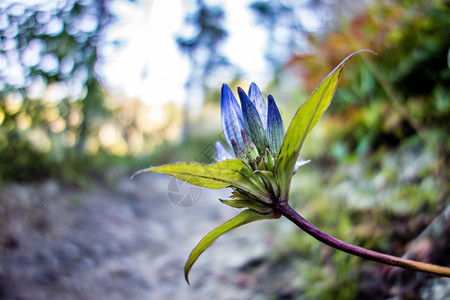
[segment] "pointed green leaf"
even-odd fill
[[[256,175],[260,177],[265,184],[266,185],[266,189],[268,189],[276,196],[274,197],[279,197],[279,189],[278,184],[274,175],[272,171],[262,170],[258,170],[254,172]]]
[[[289,191],[291,178],[293,174],[299,153],[304,141],[307,136],[317,123],[330,104],[339,83],[342,71],[353,57],[357,54],[365,51],[375,53],[370,50],[362,50],[351,54],[336,67],[316,88],[304,104],[299,109],[296,113],[285,135],[278,159],[276,173],[281,190],[281,197],[287,201]]]
[[[266,148],[265,152],[265,156],[264,157],[267,170],[272,171],[273,171],[274,167],[274,163],[275,163],[272,155],[269,149],[270,148]]]
[[[178,163],[148,168],[137,172],[132,177],[144,172],[154,172],[167,174],[197,186],[214,189],[219,189],[231,186],[240,188],[256,196],[263,201],[270,203],[270,198],[261,180],[254,174],[252,170],[239,159],[231,159],[220,162],[210,164],[190,163]]]
[[[190,270],[192,266],[201,254],[222,235],[233,229],[246,224],[252,222],[264,219],[269,219],[274,217],[271,215],[264,215],[252,210],[245,210],[235,217],[228,221],[222,224],[210,232],[204,237],[200,241],[197,245],[191,252],[189,257],[186,263],[184,272],[186,281],[189,283],[188,275]]]
[[[231,207],[240,209],[241,208],[249,208],[260,213],[265,214],[269,213],[273,210],[272,209],[271,207],[262,205],[261,203],[250,200],[225,200],[219,199],[221,202]]]

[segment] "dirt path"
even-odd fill
[[[161,300],[194,299],[300,299],[306,282],[302,273],[311,264],[306,256],[302,257],[294,253],[285,253],[282,259],[276,259],[277,247],[282,248],[283,238],[298,230],[284,218],[274,221],[262,221],[244,226],[223,236],[201,256],[190,272],[191,288],[185,283],[183,272],[184,264],[191,250],[205,234],[220,224],[238,214],[238,210],[227,207],[219,202],[217,198],[228,198],[229,190],[214,191],[205,189],[192,190],[186,185],[179,186],[167,176],[152,174],[143,174],[131,181],[128,175],[115,175],[111,172],[104,175],[109,184],[93,182],[90,189],[75,188],[53,180],[30,184],[10,184],[0,187],[0,299],[30,300],[103,299],[124,299],[128,300],[153,299]],[[420,293],[424,299],[447,299],[450,294],[450,281],[445,278],[424,277],[419,273],[410,278],[420,278]],[[404,285],[403,281],[383,280],[381,275],[373,271],[381,270],[378,265],[364,263],[363,267],[368,269],[378,287],[386,287],[386,293],[391,299]],[[356,175],[334,187],[329,187],[329,193],[346,192],[347,196],[360,200],[359,191],[365,191],[365,186],[356,189],[362,171],[357,171]],[[193,206],[180,207],[194,200],[198,200]],[[319,267],[326,270],[327,262],[321,261]],[[348,180],[354,181],[353,185],[348,186]],[[445,235],[434,239],[442,241]],[[419,293],[414,287],[415,295]]]
[[[192,286],[188,287],[183,276],[183,266],[192,247],[209,231],[238,212],[219,203],[218,197],[226,198],[229,191],[213,191],[202,189],[198,203],[189,207],[179,207],[169,201],[168,194],[169,177],[145,174],[131,181],[125,176],[118,179],[115,188],[97,183],[91,190],[82,190],[65,186],[54,180],[49,180],[39,184],[10,185],[0,188],[1,255],[0,260],[0,290],[3,299],[230,299],[255,299],[258,295],[256,279],[241,270],[244,266],[269,254],[270,238],[267,228],[268,224],[251,224],[219,239],[213,247],[203,254],[191,271]],[[251,230],[252,236],[246,236]]]

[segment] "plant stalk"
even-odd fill
[[[433,274],[445,277],[450,277],[450,268],[411,260],[385,254],[367,249],[347,243],[329,235],[314,226],[300,215],[291,207],[287,203],[279,202],[276,206],[276,208],[280,214],[284,216],[313,237],[327,245],[339,250],[370,260],[381,263],[394,266]]]

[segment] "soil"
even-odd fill
[[[167,176],[152,174],[143,174],[132,180],[126,175],[108,175],[106,182],[91,182],[90,188],[75,187],[53,179],[37,183],[12,183],[0,187],[0,299],[34,300],[99,299],[275,299],[303,299],[301,295],[302,287],[305,283],[298,271],[302,258],[286,259],[283,265],[273,257],[277,242],[275,236],[286,236],[296,228],[286,220],[264,221],[248,224],[221,237],[200,257],[191,270],[189,287],[184,278],[184,264],[191,250],[206,233],[240,212],[222,204],[217,199],[227,199],[230,193],[227,189],[217,191],[197,188],[174,182]],[[422,297],[410,299],[448,299],[450,295],[450,279],[424,277],[420,283]],[[373,284],[375,276],[373,270],[381,269],[367,264],[371,273],[360,284]],[[385,294],[391,297],[400,293],[393,289],[391,281],[377,285],[391,287]],[[384,299],[370,293],[364,295],[364,299]],[[374,289],[361,287],[361,291]]]
[[[65,185],[55,180],[29,184],[11,184],[0,188],[1,255],[0,260],[0,291],[2,299],[230,299],[258,299],[256,279],[240,270],[269,253],[270,237],[266,224],[249,224],[222,237],[202,255],[193,267],[190,275],[191,287],[186,283],[183,272],[184,264],[191,250],[206,233],[238,213],[236,209],[226,207],[216,199],[228,197],[229,190],[214,191],[203,188],[196,204],[185,208],[175,205],[168,196],[169,177],[144,173],[131,181],[127,175],[117,179],[115,184],[94,183],[90,189],[81,189]],[[188,191],[186,185],[179,193]]]

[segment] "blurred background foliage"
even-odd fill
[[[0,76],[0,113],[1,119],[0,146],[0,158],[1,162],[0,179],[5,180],[33,180],[52,175],[61,175],[63,170],[71,170],[75,165],[68,167],[71,162],[83,160],[91,137],[100,120],[111,116],[105,106],[104,93],[95,70],[96,63],[100,58],[97,50],[100,44],[103,31],[112,19],[107,9],[108,1],[56,1],[29,7],[19,3],[3,4],[0,10],[1,22],[0,36],[1,40],[0,60],[2,64]]]
[[[292,200],[304,216],[326,232],[356,244],[401,256],[411,243],[448,204],[450,165],[449,113],[450,67],[450,9],[448,1],[431,0],[407,1],[310,1],[253,1],[248,8],[254,13],[256,25],[266,28],[269,37],[265,53],[273,72],[270,82],[260,89],[275,95],[287,127],[294,112],[318,83],[348,54],[359,49],[373,49],[377,55],[360,55],[345,72],[332,106],[306,143],[301,156],[313,161],[296,175]],[[194,113],[188,100],[182,108],[171,103],[151,106],[119,94],[113,94],[105,88],[96,67],[104,60],[99,51],[104,45],[104,33],[116,18],[109,9],[112,0],[68,0],[30,6],[19,4],[0,4],[0,182],[37,180],[52,177],[79,183],[91,176],[101,177],[110,167],[118,167],[127,173],[145,166],[182,160],[211,161],[214,155],[213,144],[220,136],[219,88],[224,79],[219,76],[226,69],[227,81],[232,87],[249,85],[241,80],[239,66],[233,66],[220,50],[228,35],[224,22],[227,13],[218,5],[211,5],[204,1],[195,1],[194,9],[186,16],[186,26],[191,27],[194,34],[175,38],[178,46],[191,62],[191,74],[186,85],[187,95],[204,98],[201,108]],[[359,259],[325,248],[300,232],[296,231],[283,236],[279,235],[273,261],[288,267],[293,257],[309,257],[298,266],[305,278],[301,282],[293,281],[303,296],[315,299],[349,299],[366,295],[372,286],[364,285],[360,275],[375,276],[381,267],[361,264]],[[319,16],[321,25],[312,30],[302,24],[301,13],[305,8]],[[431,249],[437,253],[449,253],[448,244]],[[449,257],[436,255],[437,263],[450,264]],[[380,286],[378,292],[383,294],[388,287]],[[332,219],[326,211],[333,211]]]

